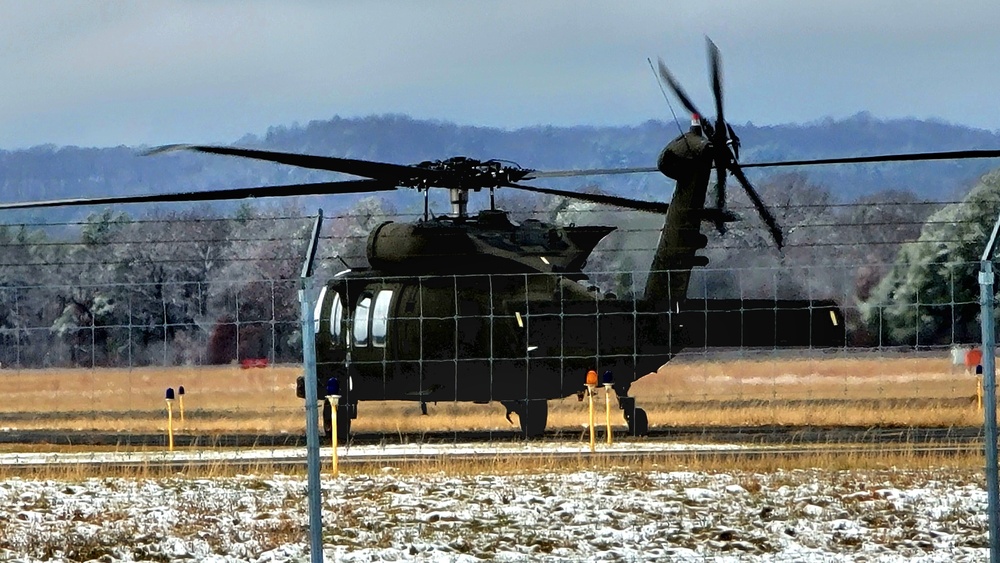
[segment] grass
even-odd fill
[[[636,472],[657,471],[725,472],[737,467],[743,472],[760,473],[821,468],[827,471],[852,470],[886,470],[983,471],[982,451],[972,448],[961,449],[956,453],[924,452],[914,448],[884,448],[877,446],[862,448],[844,448],[840,445],[818,445],[790,455],[780,453],[766,456],[736,452],[723,452],[688,454],[671,452],[631,459],[594,458],[585,453],[575,456],[502,456],[458,459],[445,455],[395,464],[378,461],[367,463],[341,463],[340,473],[346,476],[365,476],[389,471],[404,475],[536,474],[573,472],[584,470],[609,471],[625,469]],[[182,468],[148,464],[124,467],[66,464],[37,467],[0,466],[0,480],[15,478],[73,481],[96,477],[120,477],[134,479],[164,478],[181,476],[187,478],[226,478],[244,475],[268,475],[277,473],[305,477],[305,468],[291,469],[287,466],[260,460],[247,460],[241,463],[194,464]],[[331,478],[329,459],[322,458],[323,479]]]
[[[736,425],[966,426],[982,424],[982,415],[976,404],[976,377],[952,365],[944,353],[938,356],[844,357],[710,360],[693,357],[678,359],[636,383],[632,391],[639,405],[647,410],[651,426]],[[185,387],[183,422],[178,399],[171,404],[175,432],[209,436],[233,432],[252,433],[303,432],[303,402],[294,395],[294,383],[302,368],[293,365],[244,370],[235,366],[169,368],[0,370],[0,426],[16,430],[51,429],[133,432],[165,432],[167,425],[166,387]],[[362,402],[354,430],[393,433],[463,430],[510,430],[503,406],[448,402],[429,405],[430,416],[420,416],[417,402]],[[550,402],[549,427],[575,428],[587,422],[587,404],[572,397]],[[625,424],[612,397],[612,422],[620,428]],[[597,401],[598,420],[603,421],[604,397],[602,389]]]

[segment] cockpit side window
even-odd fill
[[[368,346],[369,342],[369,323],[371,304],[371,294],[364,294],[360,299],[355,309],[353,323],[353,342],[355,346]]]
[[[314,334],[319,333],[321,324],[322,314],[324,301],[327,291],[327,286],[323,286],[320,291],[314,310]]]
[[[335,292],[333,298],[333,302],[331,311],[330,324],[329,328],[333,343],[338,346],[343,343],[342,325],[343,321],[343,307],[340,294]]]
[[[382,347],[386,346],[386,341],[390,306],[393,294],[393,290],[382,290],[377,294],[373,308],[372,321],[372,345],[378,347]]]

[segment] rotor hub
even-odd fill
[[[483,161],[462,156],[458,156],[443,160],[425,161],[413,166],[435,172],[436,179],[429,181],[424,178],[415,179],[417,183],[409,186],[417,188],[436,187],[465,190],[478,190],[503,186],[520,180],[534,171],[520,167],[517,163],[492,159]]]

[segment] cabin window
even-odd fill
[[[342,344],[342,338],[343,307],[339,293],[334,293],[330,324],[329,330],[334,344]]]
[[[353,332],[354,346],[367,346],[369,342],[369,322],[371,303],[371,297],[368,293],[361,297],[356,307],[354,315]]]
[[[377,295],[375,301],[372,314],[372,329],[371,333],[373,346],[382,347],[386,346],[386,340],[389,310],[393,294],[393,290],[382,290]]]
[[[321,319],[324,300],[326,295],[327,287],[323,286],[320,291],[314,310],[314,334],[318,334],[320,330]]]

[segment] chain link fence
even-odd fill
[[[647,270],[589,270],[583,283],[560,281],[550,275],[372,277],[350,286],[331,284],[326,300],[317,304],[321,376],[346,361],[380,381],[382,393],[364,399],[410,401],[362,408],[356,429],[382,432],[508,428],[499,406],[470,405],[508,399],[508,388],[541,389],[565,398],[552,403],[549,427],[578,427],[580,407],[574,396],[589,368],[613,370],[650,416],[651,426],[786,424],[969,426],[980,424],[981,389],[976,375],[978,326],[974,263],[939,263],[931,266],[946,286],[918,292],[906,287],[864,300],[852,292],[867,269],[891,270],[891,265],[804,265],[695,269],[686,301],[663,308],[643,300]],[[163,241],[137,235],[150,225],[142,222],[99,244],[60,243],[62,262],[8,260],[0,269],[4,281],[0,289],[0,379],[10,400],[4,415],[10,427],[92,427],[139,432],[160,428],[163,388],[186,385],[192,431],[301,431],[301,401],[293,395],[302,355],[296,277],[309,219],[296,217],[237,223],[226,228],[258,233],[241,246],[199,251],[201,258],[176,258],[206,242],[191,234],[185,221],[153,222]],[[8,245],[7,257],[43,252],[52,247],[36,241]],[[319,277],[330,279],[339,260],[327,251]],[[332,296],[337,290],[346,304],[333,324]],[[439,417],[413,417],[420,401]],[[364,296],[370,298],[363,325],[355,320]],[[344,242],[329,236],[322,242],[330,247]],[[380,291],[390,294],[383,308],[378,302]],[[338,345],[347,355],[327,354]]]

